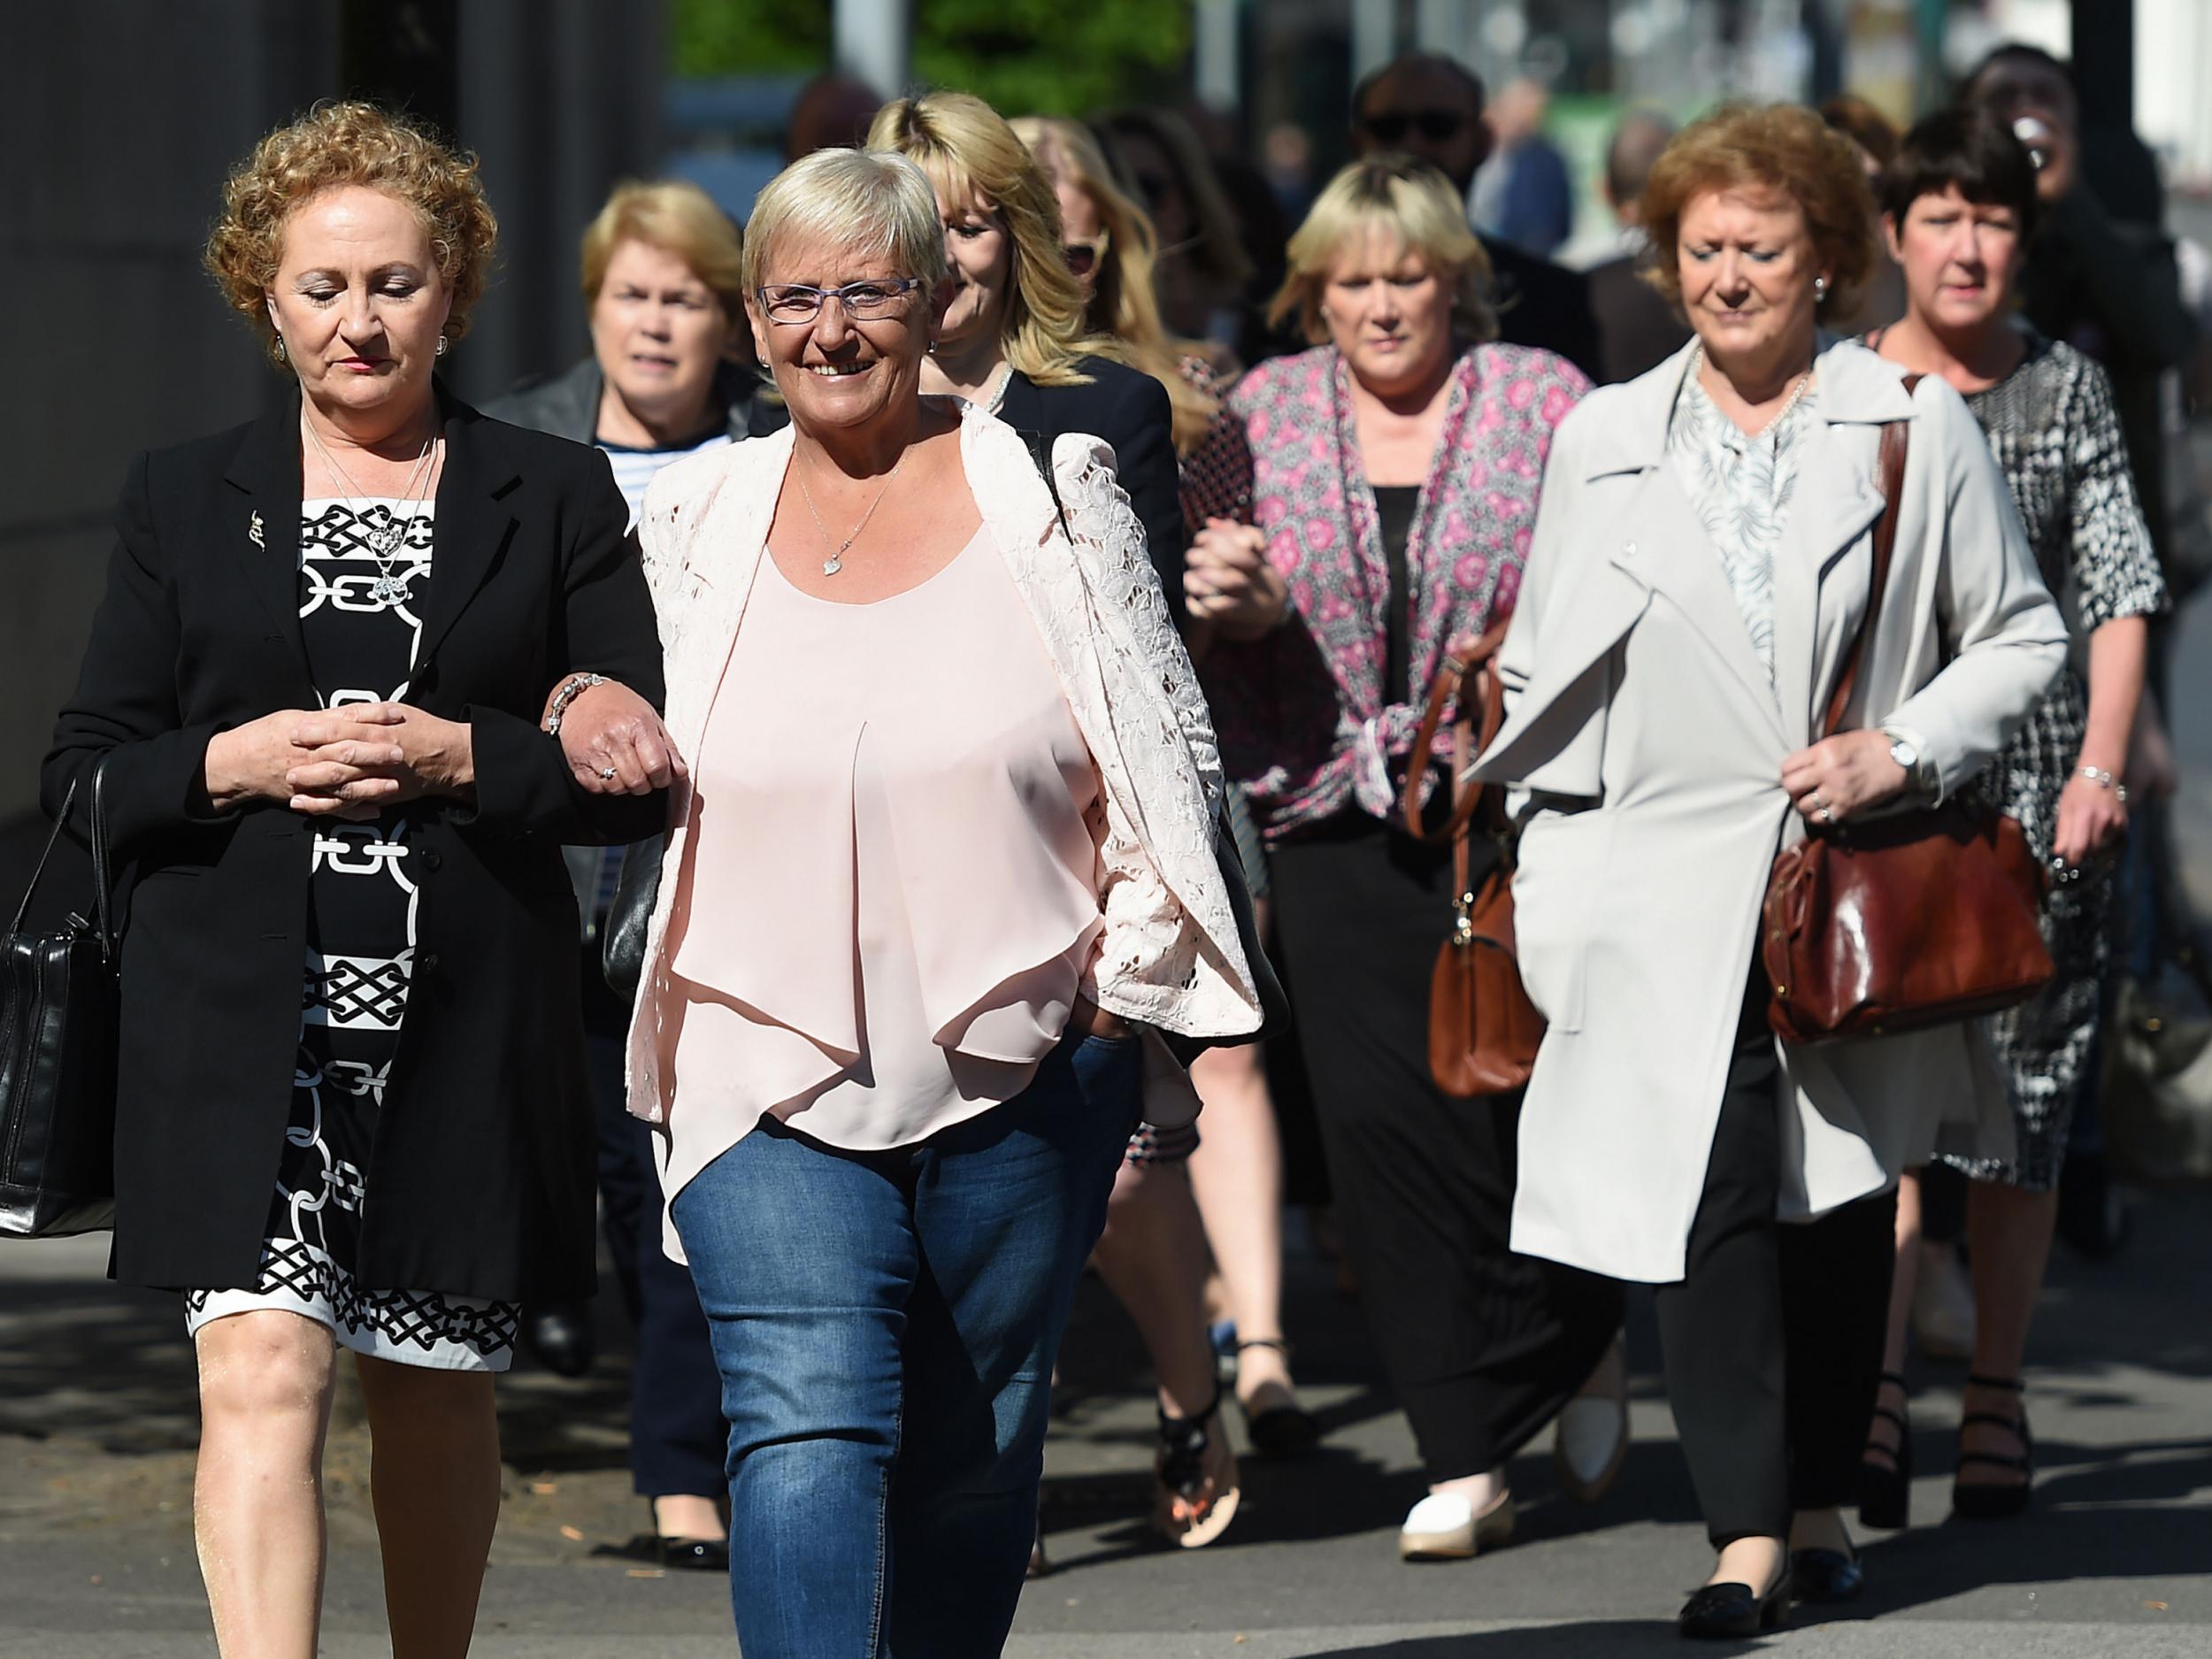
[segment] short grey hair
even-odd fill
[[[932,289],[949,274],[945,234],[934,188],[918,166],[903,156],[879,151],[835,148],[814,151],[785,168],[759,192],[743,238],[742,279],[749,298],[757,294],[770,270],[776,245],[787,237],[819,238],[872,255],[889,254],[901,275],[919,279]]]

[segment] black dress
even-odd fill
[[[519,1313],[517,1303],[361,1283],[355,1270],[372,1152],[413,978],[421,888],[416,878],[408,812],[403,807],[365,824],[320,820],[314,826],[298,1055],[292,1101],[257,1282],[252,1287],[186,1292],[188,1330],[229,1314],[271,1308],[297,1313],[330,1327],[341,1346],[387,1360],[437,1369],[504,1371],[511,1358]],[[299,617],[317,698],[325,709],[405,698],[421,646],[420,596],[426,589],[434,556],[435,504],[380,499],[303,501],[300,534]],[[397,529],[398,540],[380,557],[378,540]]]

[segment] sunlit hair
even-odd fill
[[[1082,290],[1066,265],[1056,197],[1041,167],[1001,114],[980,99],[965,93],[941,91],[888,104],[878,113],[869,133],[869,150],[899,154],[916,163],[949,204],[976,199],[997,216],[1011,243],[1010,281],[1001,330],[1002,350],[1010,366],[1041,386],[1088,383],[1076,358],[1099,343],[1088,341]],[[933,219],[941,247],[944,232],[933,202]]]
[[[583,234],[580,250],[581,288],[588,303],[596,302],[616,250],[626,242],[637,242],[677,257],[715,295],[729,321],[743,315],[742,241],[737,227],[703,188],[688,180],[626,181],[618,184]]]
[[[1240,296],[1255,274],[1252,261],[1243,244],[1240,222],[1204,149],[1187,123],[1171,111],[1132,107],[1110,113],[1098,122],[1108,142],[1118,149],[1125,134],[1136,134],[1148,137],[1168,157],[1195,228],[1195,245],[1188,250],[1193,264],[1225,289]]]
[[[1116,342],[1115,357],[1159,380],[1170,395],[1174,442],[1179,453],[1187,453],[1204,439],[1218,411],[1218,402],[1179,372],[1184,357],[1210,357],[1209,346],[1172,338],[1162,321],[1154,286],[1157,234],[1144,211],[1114,182],[1102,153],[1088,131],[1075,122],[1056,118],[1022,117],[1010,124],[1041,165],[1049,182],[1071,184],[1093,203],[1108,241],[1085,318],[1087,330]]]
[[[1321,191],[1287,246],[1288,273],[1269,308],[1269,320],[1277,326],[1294,318],[1309,341],[1320,344],[1330,338],[1320,308],[1331,272],[1340,257],[1372,232],[1379,231],[1395,242],[1400,251],[1417,254],[1452,291],[1455,329],[1470,341],[1491,341],[1497,336],[1496,319],[1486,296],[1492,273],[1488,258],[1469,227],[1459,195],[1443,173],[1425,162],[1395,153],[1368,156],[1347,165]]]
[[[2012,211],[2022,243],[2032,237],[2039,217],[2035,166],[2028,150],[2002,121],[1978,107],[1963,106],[1932,113],[1912,127],[1884,174],[1880,188],[1881,209],[1894,230],[1901,231],[1913,204],[1923,196],[1943,196],[1955,188],[1964,201],[1982,206],[2002,206]]]
[[[863,257],[888,257],[900,275],[918,279],[931,291],[947,277],[948,266],[944,236],[933,188],[918,166],[896,155],[839,148],[817,150],[791,164],[770,181],[757,196],[741,250],[741,285],[750,297],[769,280],[778,244],[790,239],[812,240],[850,250]]]
[[[1679,261],[1680,220],[1693,202],[1709,193],[1732,190],[1794,202],[1801,211],[1819,262],[1830,275],[1830,288],[1817,304],[1817,315],[1851,316],[1877,258],[1872,194],[1853,141],[1803,106],[1778,104],[1766,106],[1728,105],[1686,127],[1664,150],[1653,170],[1644,197],[1644,223],[1656,257],[1646,278],[1678,305],[1681,299]]]
[[[296,210],[326,189],[357,186],[383,192],[414,210],[428,234],[437,270],[452,303],[443,334],[457,342],[468,332],[472,307],[482,293],[496,242],[497,224],[482,191],[475,156],[449,149],[411,123],[364,102],[332,102],[265,135],[225,182],[222,213],[212,228],[203,257],[227,301],[257,333],[273,364],[284,364],[266,298],[282,263],[286,227]]]

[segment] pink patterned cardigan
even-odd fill
[[[1544,465],[1555,427],[1591,384],[1571,364],[1549,352],[1499,343],[1467,348],[1455,367],[1438,454],[1420,495],[1408,541],[1409,684],[1384,687],[1388,572],[1375,503],[1357,449],[1349,372],[1333,346],[1270,361],[1248,373],[1227,399],[1250,450],[1252,521],[1267,534],[1267,557],[1288,582],[1292,610],[1285,624],[1257,642],[1217,641],[1203,667],[1227,775],[1245,786],[1267,841],[1275,843],[1341,811],[1348,803],[1387,818],[1426,693],[1448,642],[1478,634],[1512,611],[1533,528]]]

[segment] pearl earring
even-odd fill
[[[1816,303],[1825,299],[1830,288],[1829,280],[1824,275],[1816,277],[1813,288]]]

